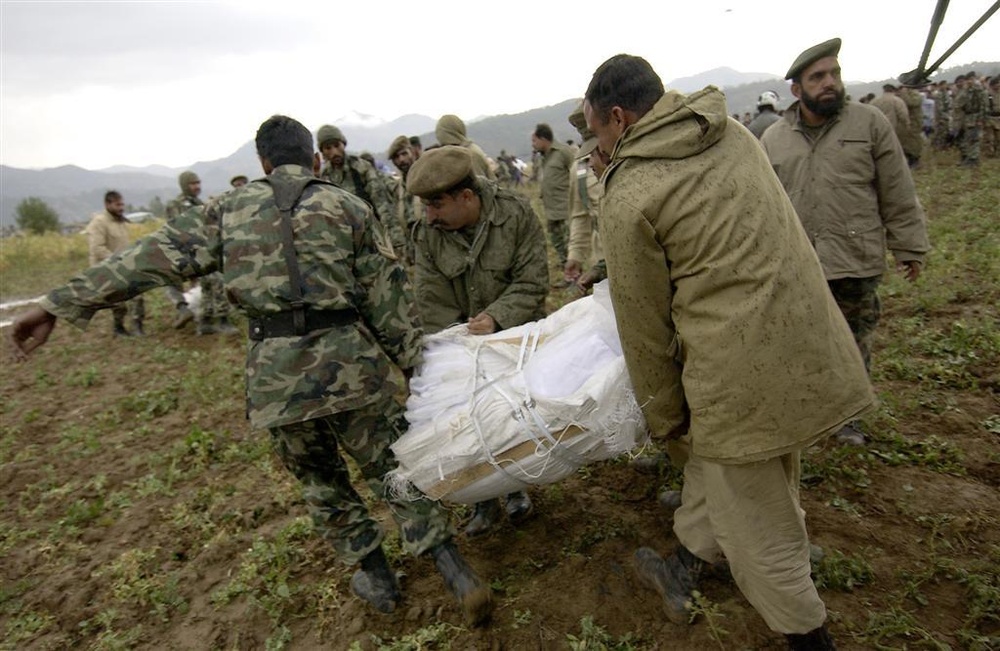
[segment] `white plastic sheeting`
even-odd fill
[[[606,283],[595,286],[594,295],[571,302],[543,320],[484,336],[469,335],[465,325],[458,325],[425,338],[424,364],[411,382],[407,413],[411,429],[392,446],[400,466],[389,480],[396,490],[403,491],[410,482],[432,498],[471,504],[532,485],[554,483],[586,464],[626,453],[645,441],[646,427],[627,375]]]

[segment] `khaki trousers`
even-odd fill
[[[772,630],[784,634],[803,634],[821,626],[826,618],[826,609],[810,577],[809,543],[802,510],[798,498],[800,471],[800,453],[794,452],[756,464],[734,465],[717,464],[692,454],[685,465],[682,504],[674,515],[674,530],[680,542],[699,558],[709,562],[727,558],[735,583]]]

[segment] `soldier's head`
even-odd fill
[[[597,138],[600,150],[610,156],[618,139],[626,128],[637,121],[650,110],[665,92],[662,81],[645,59],[632,55],[620,54],[612,57],[600,65],[593,75],[585,95],[584,110],[586,122]]]
[[[410,168],[415,161],[415,158],[410,144],[410,140],[405,136],[399,136],[392,141],[386,155],[396,168],[406,177]]]
[[[897,90],[896,86],[890,83],[887,83],[882,86],[883,94],[894,94]]]
[[[201,183],[200,179],[196,173],[190,170],[181,173],[178,178],[178,182],[182,193],[187,196],[196,197],[201,193]]]
[[[538,123],[531,135],[531,139],[533,150],[544,154],[551,148],[554,138],[553,132],[550,126],[545,123]]]
[[[256,149],[265,173],[270,174],[273,169],[285,164],[294,164],[309,168],[313,165],[312,137],[309,131],[300,123],[292,118],[281,115],[274,115],[259,126],[255,139]]]
[[[238,188],[242,187],[248,183],[248,177],[244,175],[236,175],[230,179],[230,185],[234,188]]]
[[[346,155],[346,147],[347,141],[342,131],[337,127],[333,125],[323,125],[317,133],[317,144],[323,159],[330,163],[332,167],[339,168],[343,165]]]
[[[846,93],[841,76],[841,70],[838,59],[841,42],[840,38],[834,38],[807,49],[799,55],[786,74],[786,79],[792,80],[791,91],[800,101],[800,106],[805,109],[805,116],[810,122],[822,123],[838,114],[845,104]]]
[[[407,190],[412,194],[419,197],[426,208],[427,222],[429,226],[443,230],[457,230],[476,224],[479,219],[482,205],[479,184],[474,173],[471,154],[462,146],[442,146],[432,150],[428,149],[420,159],[414,163],[407,178]]]
[[[104,196],[104,205],[107,212],[115,217],[120,218],[124,216],[124,211],[125,205],[121,194],[117,191],[113,190],[108,190]]]
[[[441,117],[438,121],[435,130],[435,135],[440,145],[465,145],[467,138],[466,125],[457,115],[448,114]]]
[[[568,118],[571,125],[578,131],[582,143],[578,152],[578,159],[587,158],[589,166],[596,176],[601,177],[609,162],[608,157],[600,151],[596,137],[587,125],[582,102]]]
[[[413,152],[414,161],[415,160],[419,159],[423,152],[423,147],[420,138],[417,136],[411,136],[409,139],[410,145]]]

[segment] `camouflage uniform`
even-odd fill
[[[199,278],[199,284],[201,291],[201,313],[199,319],[199,323],[211,323],[216,320],[228,319],[230,312],[230,305],[225,294],[222,275],[217,272]],[[205,204],[197,197],[183,193],[168,203],[166,210],[168,222],[175,222],[178,216],[196,206],[201,206]]]
[[[381,484],[380,476],[395,464],[389,448],[404,426],[394,397],[403,384],[400,369],[412,369],[419,361],[421,332],[404,270],[390,258],[391,250],[377,247],[369,209],[363,202],[313,177],[309,168],[283,164],[266,179],[256,181],[205,206],[190,210],[121,254],[90,270],[49,294],[40,305],[50,313],[84,327],[95,311],[162,285],[222,270],[227,294],[252,321],[246,368],[247,413],[253,428],[267,428],[285,465],[304,483],[304,497],[319,533],[331,542],[344,563],[354,563],[379,546],[383,533],[351,486],[338,447],[356,460],[366,481],[389,505],[400,527],[403,548],[418,555],[451,537],[446,513],[428,499],[409,501],[393,497]],[[275,189],[302,192],[291,216],[296,257],[303,281],[301,291],[308,318],[334,313],[351,315],[349,319],[297,335],[253,338],[254,321],[290,316],[292,295],[275,201]]]
[[[99,213],[95,213],[86,230],[88,235],[89,251],[89,264],[93,266],[128,247],[130,240],[127,219],[116,217],[105,210]],[[130,314],[133,320],[140,329],[145,316],[145,307],[143,297],[139,296],[126,303],[120,303],[111,308],[114,320],[119,324],[123,321],[126,315]]]
[[[558,255],[561,267],[565,265],[568,253],[568,219],[570,215],[571,186],[570,179],[575,168],[574,156],[567,147],[557,142],[552,142],[550,147],[541,157],[540,165],[541,179],[541,194],[550,242]]]
[[[899,90],[899,96],[905,104],[908,115],[908,125],[905,139],[900,139],[906,156],[911,166],[916,164],[922,155],[923,145],[923,120],[922,103],[923,99],[921,94],[912,88],[904,87]]]
[[[1000,86],[992,86],[988,93],[987,100],[987,114],[985,120],[985,126],[983,139],[986,156],[990,158],[997,158],[1000,154]]]
[[[948,146],[951,127],[950,121],[952,106],[952,100],[950,92],[948,88],[942,87],[935,91],[933,97],[935,105],[935,116],[933,144],[936,149],[944,149]]]
[[[377,223],[391,242],[393,247],[402,253],[407,247],[407,239],[403,229],[395,218],[396,212],[391,192],[382,176],[372,165],[356,156],[348,155],[340,168],[334,168],[329,162],[325,162],[320,173],[321,178],[350,193],[366,201],[374,210]]]
[[[985,91],[980,83],[976,80],[967,80],[965,86],[954,101],[955,127],[958,131],[958,141],[962,164],[974,166],[979,164],[982,128],[985,120],[987,99]]]
[[[484,311],[492,317],[500,330],[520,325],[544,317],[548,282],[547,258],[540,223],[527,200],[520,195],[479,177],[482,207],[478,223],[462,231],[447,231],[425,226],[418,230],[415,276],[416,295],[422,319],[428,332],[435,332],[458,322],[463,322]]]
[[[394,201],[393,213],[399,226],[404,231],[404,240],[403,249],[397,252],[405,257],[405,261],[408,266],[413,264],[415,260],[415,232],[422,220],[423,212],[422,205],[419,200],[407,191],[405,187],[405,179],[386,178],[390,194]]]

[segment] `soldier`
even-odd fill
[[[405,247],[405,258],[408,265],[412,265],[415,259],[414,233],[422,218],[423,209],[418,198],[412,195],[406,188],[406,179],[410,169],[416,159],[409,141],[406,136],[400,135],[392,141],[387,152],[387,156],[400,173],[400,179],[392,181],[390,191],[395,203],[395,216],[406,236]]]
[[[1000,157],[1000,75],[994,75],[989,81],[987,103],[987,113],[983,139],[986,156],[990,158]]]
[[[838,58],[841,39],[832,39],[802,52],[785,75],[792,80],[791,90],[798,99],[779,122],[771,127],[761,141],[774,169],[792,201],[822,265],[830,289],[851,328],[866,367],[870,368],[871,344],[881,311],[877,291],[885,269],[885,253],[888,245],[906,279],[914,282],[919,276],[929,244],[924,213],[916,195],[913,180],[900,144],[884,115],[874,107],[846,101]],[[841,442],[860,446],[866,440],[856,422],[851,422],[837,436]]]
[[[168,202],[165,208],[165,213],[167,224],[171,224],[182,213],[195,204],[187,202],[188,193],[193,193],[197,202],[197,195],[200,191],[200,178],[192,171],[185,171],[180,174],[178,178],[181,194],[176,198]],[[175,305],[176,313],[173,325],[174,329],[179,329],[194,320],[195,316],[189,307],[183,292],[183,283],[167,284],[165,290],[170,301]]]
[[[394,396],[420,360],[421,331],[405,273],[392,258],[390,249],[380,250],[375,242],[370,206],[313,175],[312,137],[306,127],[286,116],[272,116],[257,131],[256,146],[266,176],[201,208],[189,211],[133,247],[48,294],[41,304],[15,321],[10,336],[21,359],[46,341],[59,316],[83,328],[96,311],[165,283],[223,270],[227,287],[236,304],[251,320],[245,381],[251,427],[268,429],[277,454],[300,482],[317,531],[332,544],[341,562],[362,565],[351,579],[351,591],[383,612],[392,612],[401,600],[398,583],[382,550],[383,532],[351,485],[342,453],[352,456],[369,488],[389,503],[404,549],[413,554],[430,553],[470,624],[482,624],[490,613],[491,593],[457,552],[445,512],[429,499],[401,499],[383,485],[383,476],[396,465],[389,446],[406,427],[401,408]]]
[[[871,101],[870,105],[879,109],[887,118],[901,146],[908,136],[910,116],[906,104],[897,94],[897,87],[891,83],[883,84],[883,94]]]
[[[89,264],[93,266],[128,247],[130,240],[124,209],[125,205],[121,193],[111,190],[104,195],[105,210],[100,213],[95,213],[86,230],[89,244]],[[120,303],[111,308],[113,316],[113,335],[118,336],[143,336],[144,304],[142,296],[138,296],[127,303]],[[126,330],[123,319],[131,312],[133,332]]]
[[[230,185],[233,189],[237,189],[246,185],[249,180],[247,176],[241,174],[235,176],[230,179]]]
[[[638,576],[661,594],[668,618],[678,624],[690,621],[689,605],[704,563],[727,559],[737,585],[772,630],[785,634],[791,649],[827,650],[835,648],[825,626],[826,610],[810,577],[808,536],[798,498],[800,452],[872,406],[875,400],[850,333],[824,284],[822,272],[794,211],[755,137],[726,115],[725,96],[713,86],[688,96],[664,90],[661,80],[644,59],[619,54],[598,67],[585,94],[585,117],[603,152],[614,156],[603,176],[602,229],[612,298],[626,365],[653,437],[671,439],[687,434],[692,445],[684,470],[682,502],[674,516],[674,531],[681,545],[667,560],[648,547],[634,554]]]
[[[380,238],[389,240],[394,248],[401,252],[406,250],[406,236],[395,217],[395,212],[389,188],[373,165],[357,156],[346,154],[347,141],[339,127],[324,124],[317,133],[317,145],[325,161],[320,172],[320,177],[362,199],[372,206],[378,229],[383,233]]]
[[[935,149],[940,150],[946,149],[950,143],[952,103],[951,93],[947,81],[942,80],[937,83],[933,94],[935,109],[934,133],[932,142]]]
[[[957,132],[956,136],[961,157],[959,165],[970,167],[978,167],[979,163],[982,130],[986,115],[986,94],[974,71],[956,79],[956,85],[959,89],[954,101],[954,120],[953,129]]]
[[[423,152],[423,148],[422,143],[419,136],[411,136],[409,139],[410,145],[413,155],[414,161],[419,159]]]
[[[913,86],[905,84],[898,90],[898,95],[903,101],[908,113],[908,125],[905,139],[900,140],[910,168],[918,166],[922,153],[923,147],[923,97],[918,90],[919,86]]]
[[[548,124],[539,123],[531,136],[533,151],[540,155],[539,168],[541,191],[541,198],[544,210],[549,240],[559,259],[560,270],[565,267],[568,255],[568,223],[571,195],[571,178],[575,166],[573,156],[569,149],[560,143],[554,141],[553,131]],[[552,285],[558,287],[566,286],[565,281],[558,281]]]
[[[427,332],[432,333],[456,323],[467,322],[469,334],[482,335],[521,325],[544,317],[548,273],[544,240],[538,218],[525,198],[475,173],[473,157],[464,147],[444,146],[427,152],[411,168],[406,188],[421,199],[426,208],[426,225],[418,231],[416,250],[415,287],[419,311]],[[490,531],[500,517],[500,508],[498,500],[489,500],[475,505],[474,515],[464,531],[471,537]],[[509,519],[516,524],[531,515],[532,505],[527,493],[520,491],[507,495],[505,505]]]
[[[768,127],[779,119],[777,112],[779,97],[774,91],[765,91],[759,97],[757,103],[758,115],[746,127],[759,139]]]
[[[219,333],[234,334],[238,331],[229,321],[230,306],[226,297],[221,273],[215,273],[199,277],[199,283],[201,294],[201,309],[197,319],[196,332],[200,335],[207,335]],[[167,222],[176,221],[181,214],[194,207],[204,205],[199,197],[201,190],[201,181],[193,171],[186,171],[180,175],[179,183],[183,192],[166,206]]]
[[[476,174],[495,181],[495,176],[489,164],[488,158],[483,150],[474,142],[468,138],[465,123],[456,115],[447,114],[441,117],[438,121],[435,128],[435,134],[439,145],[452,145],[465,147],[469,150],[472,157]]]
[[[598,142],[586,124],[582,104],[569,116],[569,122],[579,132],[582,144],[578,151],[578,161],[583,169],[577,169],[569,228],[569,238],[567,260],[564,270],[566,280],[575,284],[581,294],[586,294],[594,284],[606,278],[606,265],[600,238],[598,218],[603,191],[599,178],[606,167],[596,147]],[[584,262],[589,265],[588,272],[583,272]]]

